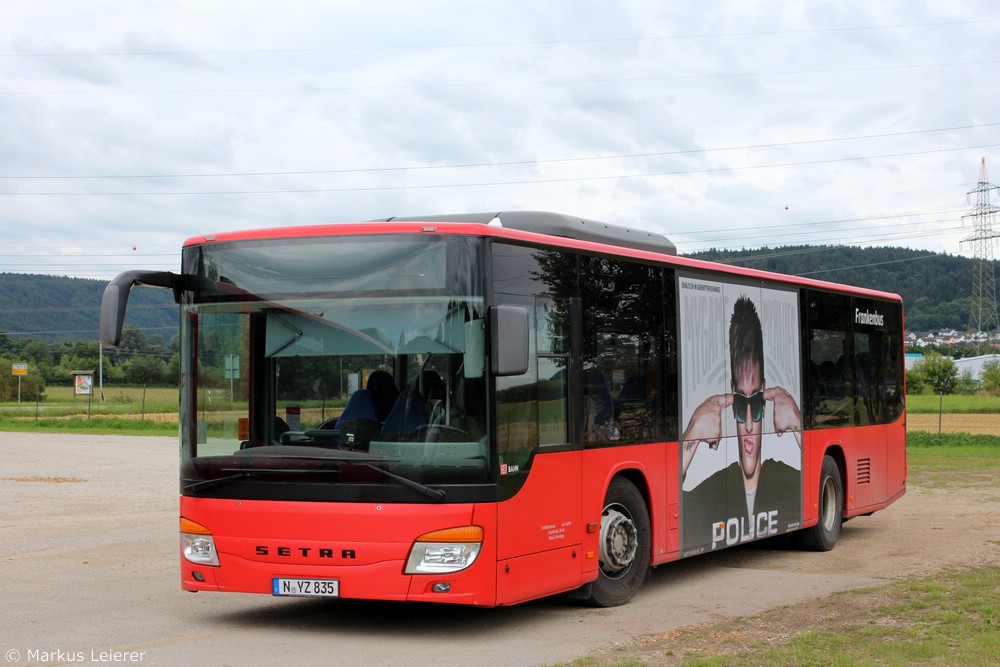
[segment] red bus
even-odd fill
[[[630,601],[653,566],[777,534],[815,551],[832,549],[845,519],[882,509],[903,495],[906,477],[902,303],[892,294],[681,258],[666,237],[553,213],[501,212],[245,231],[190,238],[183,247],[181,272],[124,272],[106,287],[100,331],[105,347],[118,345],[130,289],[137,284],[173,289],[180,306],[182,362],[180,384],[180,556],[182,589],[499,606],[566,592],[605,607]]]

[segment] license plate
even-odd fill
[[[327,597],[339,597],[339,580],[333,579],[304,579],[282,578],[272,578],[272,591],[275,596]]]

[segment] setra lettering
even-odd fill
[[[274,555],[284,558],[288,558],[297,556],[305,559],[310,558],[352,560],[357,558],[357,553],[355,549],[347,548],[341,549],[338,554],[335,549],[324,547],[299,547],[255,545],[255,556],[267,556]]]

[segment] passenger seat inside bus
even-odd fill
[[[339,435],[338,444],[342,447],[367,450],[371,437],[378,433],[378,416],[375,403],[370,392],[365,389],[359,389],[352,394],[336,425]]]
[[[370,374],[365,388],[371,395],[377,415],[378,422],[382,424],[386,421],[390,412],[397,400],[399,392],[391,374],[383,370],[375,370]]]
[[[407,389],[400,393],[398,398],[387,418],[381,430],[382,435],[399,436],[413,434],[422,426],[426,425],[427,419],[425,404],[423,399],[418,392],[412,389]]]

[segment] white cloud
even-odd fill
[[[718,2],[420,2],[126,2],[68,3],[40,0],[6,8],[0,38],[0,225],[4,236],[1,269],[106,277],[126,268],[176,268],[180,244],[192,235],[261,226],[320,223],[413,214],[510,209],[549,209],[664,231],[686,252],[708,247],[795,243],[879,243],[968,253],[960,220],[983,155],[990,167],[998,154],[997,93],[989,78],[1000,59],[995,34],[1000,15],[991,3]],[[93,256],[84,270],[66,257]]]

